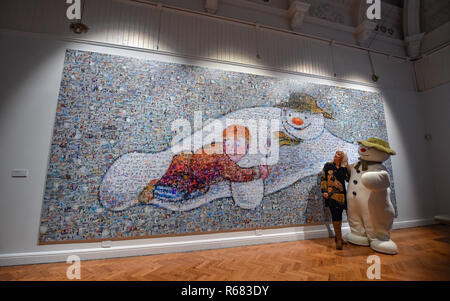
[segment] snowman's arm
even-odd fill
[[[351,164],[350,163],[347,167],[347,172],[349,177],[351,177],[352,171],[353,170],[354,170],[355,163]]]
[[[385,171],[371,171],[363,174],[361,178],[362,184],[366,186],[369,190],[376,191],[381,191],[387,189],[390,185],[389,174]]]
[[[348,166],[343,168],[345,168],[345,181],[348,182],[349,182],[351,174],[350,168]]]

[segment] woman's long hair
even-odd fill
[[[339,151],[335,152],[340,154],[342,159],[341,160],[340,166],[343,167],[347,167],[348,165],[348,157],[346,153],[342,151]]]

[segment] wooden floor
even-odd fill
[[[393,231],[392,238],[399,245],[400,254],[393,256],[376,253],[369,248],[346,244],[341,252],[334,249],[334,240],[330,238],[223,249],[183,253],[113,259],[86,261],[81,262],[81,280],[243,280],[247,281],[258,280],[272,281],[287,280],[367,280],[366,272],[369,265],[366,261],[369,255],[378,254],[381,260],[381,280],[450,280],[450,226],[435,225],[426,227],[412,228]],[[66,280],[66,270],[69,265],[65,263],[4,267],[0,267],[0,280]]]

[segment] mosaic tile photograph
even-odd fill
[[[374,136],[388,141],[382,97],[379,93],[315,84],[295,79],[286,79],[187,65],[67,49],[53,131],[41,217],[39,242],[46,243],[133,238],[326,223],[331,220],[320,191],[320,173],[325,163],[332,160],[337,149],[347,152],[350,164],[358,161],[357,142]],[[269,155],[253,154],[247,151],[240,156],[227,151],[226,144],[252,146],[255,138],[260,136],[251,125],[250,120],[265,121],[280,120],[279,129],[268,128],[268,145],[277,146],[277,160],[264,165]],[[175,151],[173,123],[181,119],[192,125],[192,129],[180,141],[207,136],[212,120],[224,123],[231,118],[235,123],[224,126],[220,133],[223,141],[207,143],[189,152]],[[390,173],[393,205],[396,209],[391,162],[384,163]],[[203,151],[218,144],[223,153],[211,154]],[[202,129],[195,128],[195,115],[201,111]]]

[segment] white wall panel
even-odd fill
[[[425,120],[427,134],[431,135],[431,139],[427,142],[430,147],[430,156],[432,167],[434,188],[439,214],[450,214],[450,197],[445,188],[449,186],[450,182],[446,171],[450,170],[450,162],[448,159],[448,151],[450,147],[449,131],[450,127],[450,118],[447,117],[450,110],[450,83],[448,83],[421,93],[420,93],[423,110],[423,117]]]
[[[362,50],[336,45],[333,47],[335,56],[334,60],[336,68],[337,78],[354,81],[356,82],[371,83],[371,76],[372,72],[370,66],[369,56],[367,51],[360,51]]]
[[[367,52],[356,48],[334,45],[334,65],[329,43],[264,28],[259,29],[257,39],[255,26],[221,20],[215,18],[163,8],[161,23],[159,7],[146,4],[115,0],[105,0],[85,1],[83,20],[90,28],[88,34],[78,35],[74,34],[68,29],[70,22],[65,17],[67,6],[63,0],[37,0],[33,1],[17,0],[1,1],[4,8],[0,13],[0,24],[1,28],[40,33],[48,33],[59,36],[147,49],[157,50],[159,29],[159,50],[178,54],[251,65],[333,78],[335,71],[338,79],[373,85]],[[396,81],[379,81],[380,86],[413,89],[414,85],[410,74],[412,68],[401,65],[396,71]],[[376,74],[384,79],[389,78],[394,60],[383,60],[374,60]],[[257,43],[261,58],[257,60]]]
[[[332,46],[328,43],[319,41],[299,39],[301,41],[303,40],[310,45],[309,49],[311,54],[311,59],[314,64],[314,68],[313,70],[314,74],[320,75],[326,77],[333,77],[336,69],[335,59],[334,54],[336,46]],[[303,60],[304,58],[302,57],[299,59]]]
[[[421,90],[428,90],[446,83],[450,82],[450,44],[444,48],[433,53],[423,58],[416,63],[416,72],[418,75],[418,79]]]

